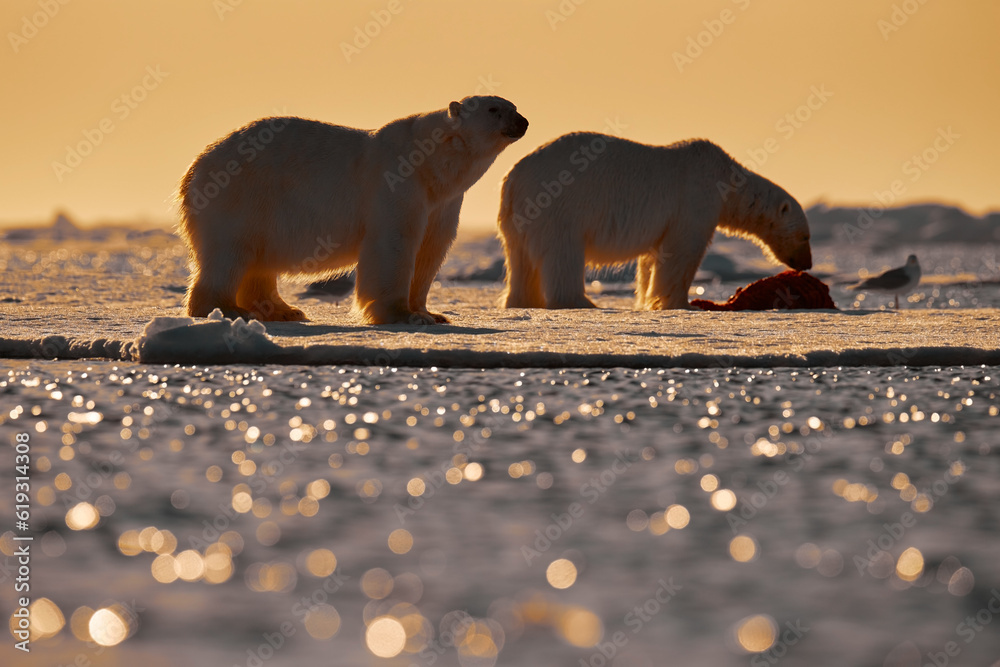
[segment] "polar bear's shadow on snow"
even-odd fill
[[[680,338],[709,338],[709,334],[697,333],[675,332],[651,331],[629,331],[625,332],[621,332],[621,336],[652,337],[661,338],[659,337]]]
[[[369,333],[373,331],[383,331],[389,333],[422,333],[438,335],[447,334],[480,335],[489,335],[509,333],[508,330],[480,327],[466,327],[449,324],[437,324],[433,325],[419,324],[415,325],[405,324],[365,325],[336,325],[318,324],[307,322],[273,322],[264,322],[268,334],[275,336],[290,337],[312,337],[332,334]]]

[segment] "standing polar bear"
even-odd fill
[[[586,266],[620,264],[637,258],[636,309],[672,309],[688,307],[688,290],[716,229],[756,242],[770,256],[795,269],[806,270],[812,266],[807,218],[798,202],[781,187],[742,167],[717,145],[705,140],[684,141],[667,146],[653,146],[595,133],[571,133],[546,144],[516,163],[504,180],[498,221],[506,258],[507,273],[504,303],[507,308],[595,308],[584,292]]]
[[[478,96],[451,103],[447,109],[403,118],[372,132],[292,117],[258,119],[206,148],[190,167],[180,184],[181,231],[193,255],[194,268],[186,299],[188,315],[202,317],[219,307],[226,316],[288,321],[306,319],[302,311],[287,304],[276,291],[277,275],[335,275],[356,266],[355,306],[366,324],[447,322],[447,317],[427,311],[428,290],[456,234],[464,194],[488,169],[503,149],[524,135],[529,124],[510,102],[499,97]]]

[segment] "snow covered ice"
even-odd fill
[[[893,313],[889,297],[855,295],[844,286],[899,262],[898,252],[863,257],[821,245],[814,258],[841,310],[788,313],[634,312],[627,270],[592,275],[591,295],[604,309],[586,312],[496,309],[498,247],[488,239],[459,245],[431,293],[432,306],[452,317],[452,325],[364,327],[351,318],[350,298],[297,296],[293,283],[281,288],[313,318],[306,324],[183,318],[184,248],[168,233],[106,230],[95,236],[66,223],[50,234],[25,235],[1,245],[0,438],[29,433],[31,440],[36,633],[30,664],[202,664],[243,665],[364,664],[383,654],[385,665],[658,665],[664,663],[718,665],[915,665],[957,647],[953,664],[992,665],[1000,645],[985,619],[1000,581],[995,503],[998,487],[998,273],[991,245],[917,246],[926,281]],[[772,271],[738,246],[716,243],[691,296],[723,301],[739,286]],[[0,574],[14,562],[13,530],[0,528]],[[21,664],[9,642],[0,646],[0,663]],[[12,469],[14,449],[4,447],[0,465]],[[0,512],[9,517],[13,495],[4,494]]]

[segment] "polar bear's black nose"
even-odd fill
[[[524,136],[527,130],[529,124],[526,118],[519,114],[517,114],[513,124],[513,127],[504,132],[505,136],[516,139]]]
[[[812,268],[811,250],[808,244],[803,247],[798,249],[794,256],[789,260],[788,265],[792,268],[801,271],[805,271]]]

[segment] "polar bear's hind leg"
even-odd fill
[[[504,243],[506,271],[506,295],[504,301],[504,308],[545,308],[545,303],[541,290],[539,272],[536,266],[532,263],[524,246],[525,240],[521,238],[508,237]]]
[[[226,317],[249,319],[249,311],[239,306],[236,298],[237,290],[241,277],[242,269],[232,255],[204,252],[197,255],[197,267],[192,276],[186,299],[186,309],[189,316],[196,317],[207,317],[210,312],[218,307]]]
[[[541,260],[540,275],[546,309],[565,309],[596,308],[595,304],[585,295],[585,280],[586,262],[582,244],[567,243],[561,244],[557,252],[549,252]]]
[[[246,274],[241,282],[237,297],[237,301],[240,307],[248,311],[253,318],[263,321],[303,321],[308,319],[302,310],[292,307],[283,300],[277,290],[277,276],[272,272],[254,271]]]

